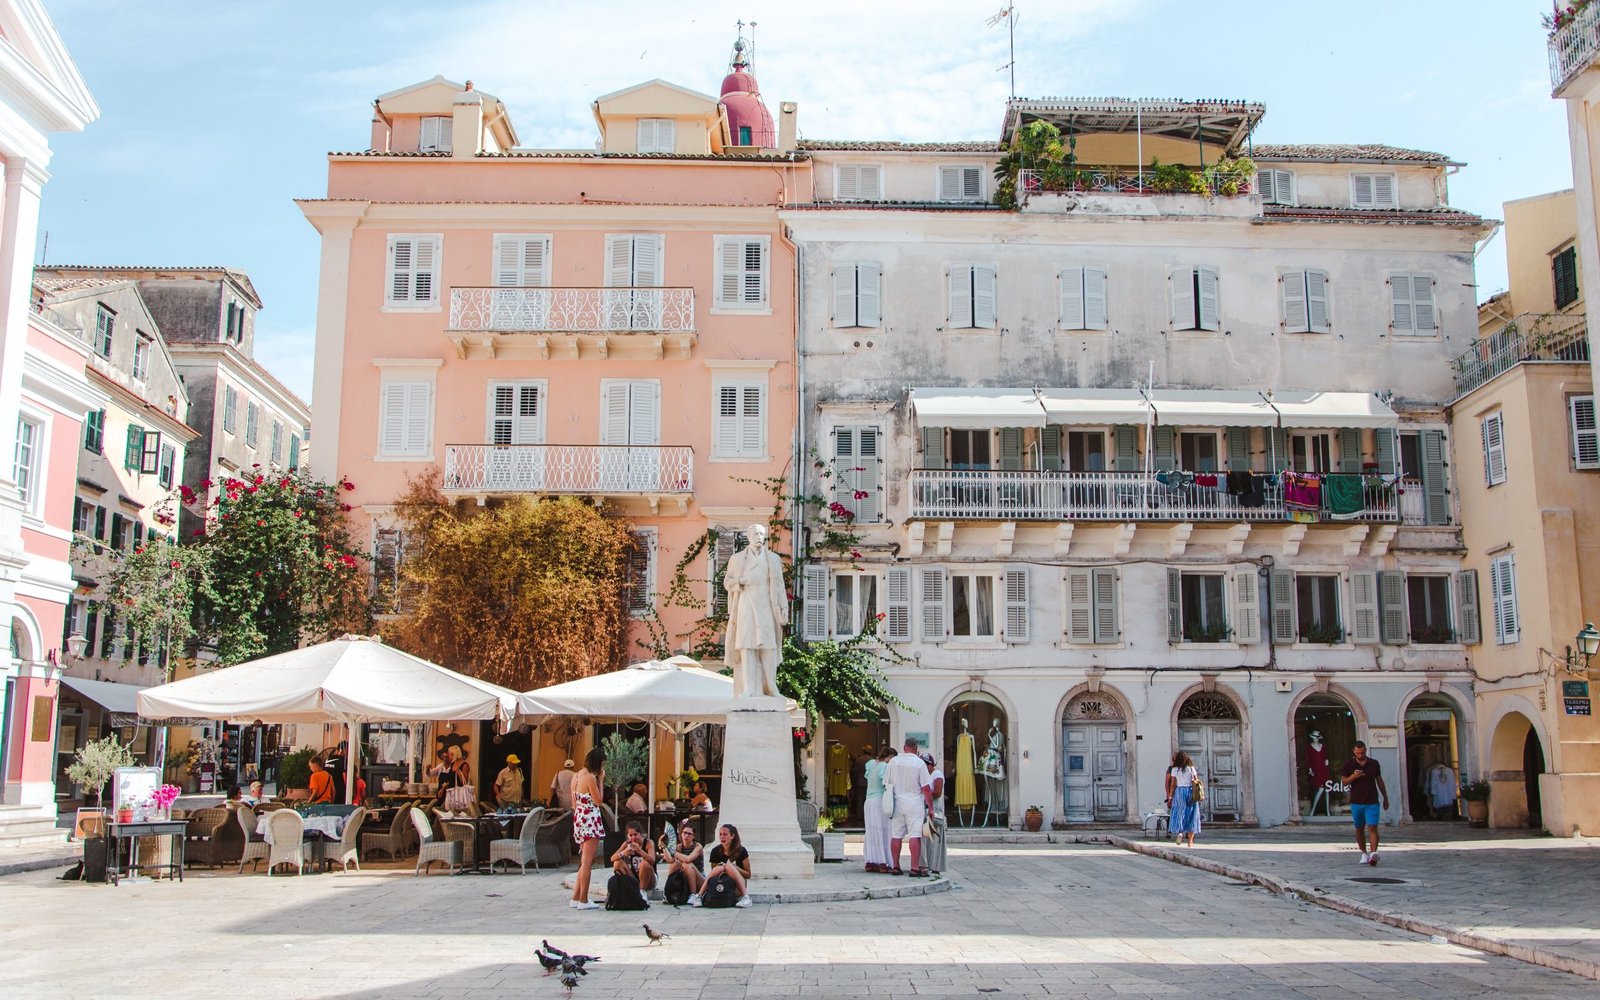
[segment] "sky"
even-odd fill
[[[997,140],[1009,89],[1007,31],[986,25],[1004,0],[812,0],[808,3],[500,0],[361,3],[45,0],[103,115],[83,133],[58,136],[42,209],[40,250],[49,264],[230,266],[248,272],[264,303],[256,333],[256,358],[309,401],[320,241],[292,200],[325,192],[327,152],[366,149],[372,98],[436,75],[466,81],[506,101],[524,147],[591,148],[597,134],[589,105],[600,95],[656,77],[716,94],[740,20],[755,24],[755,68],[768,104],[797,100],[803,139]],[[1468,165],[1449,180],[1451,204],[1499,220],[1502,202],[1572,186],[1564,107],[1550,97],[1542,0],[1352,0],[1274,6],[1143,0],[1021,0],[1016,9],[1016,94],[1260,100],[1267,108],[1256,142],[1377,142],[1443,152]],[[1502,235],[1479,251],[1479,301],[1506,286]]]

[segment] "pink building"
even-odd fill
[[[330,155],[327,197],[299,202],[323,238],[311,444],[311,463],[323,477],[347,475],[358,485],[353,501],[371,524],[373,548],[386,556],[400,540],[387,532],[393,503],[409,477],[437,465],[449,495],[480,504],[519,494],[601,497],[643,537],[633,606],[640,618],[651,614],[684,552],[710,528],[736,528],[769,518],[773,497],[754,480],[791,475],[796,389],[794,251],[777,219],[780,205],[810,199],[809,163],[793,149],[792,112],[774,130],[749,73],[738,66],[724,88],[735,105],[658,79],[601,97],[593,105],[600,141],[592,150],[521,150],[504,103],[479,90],[437,78],[375,100],[370,150]],[[661,611],[669,636],[685,632],[697,613]],[[705,556],[687,574],[712,578]]]

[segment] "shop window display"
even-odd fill
[[[1406,710],[1404,728],[1409,813],[1414,820],[1454,820],[1462,818],[1458,801],[1461,767],[1459,723],[1453,705],[1443,697],[1424,696],[1414,700]]]
[[[814,750],[824,758],[824,788],[811,798],[824,803],[837,828],[859,828],[863,826],[862,812],[865,799],[865,764],[891,739],[889,721],[885,713],[874,719],[828,720],[826,724],[826,746]]]
[[[1349,816],[1348,793],[1339,776],[1340,769],[1351,756],[1357,736],[1353,712],[1342,698],[1329,694],[1310,695],[1295,712],[1295,727],[1298,799],[1301,818]]]
[[[975,694],[956,700],[946,711],[944,725],[945,812],[951,825],[963,827],[996,826],[1005,829],[1009,824],[1008,776],[1011,765],[1005,732],[1007,722],[1004,711],[998,703],[986,695]]]

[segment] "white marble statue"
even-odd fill
[[[726,631],[725,658],[733,669],[735,698],[780,697],[777,687],[777,669],[782,655],[783,629],[790,616],[781,562],[766,546],[767,529],[758,523],[745,528],[748,544],[730,558],[723,582],[728,596],[728,622]]]

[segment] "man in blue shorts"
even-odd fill
[[[1388,793],[1382,777],[1379,762],[1368,756],[1365,742],[1358,741],[1353,745],[1353,758],[1346,762],[1342,770],[1342,779],[1348,789],[1348,799],[1358,847],[1361,852],[1360,863],[1375,867],[1378,861],[1380,809],[1379,802],[1381,793],[1382,810],[1389,807]],[[1366,836],[1370,829],[1370,850]]]

